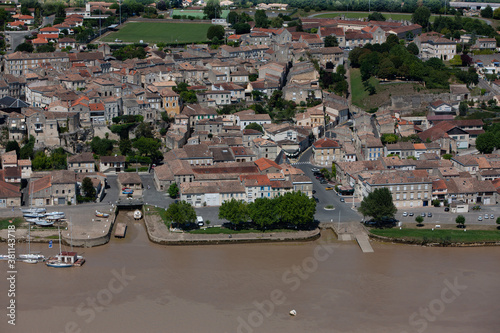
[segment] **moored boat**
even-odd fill
[[[54,221],[42,220],[40,220],[36,222],[35,221],[36,225],[41,226],[52,226],[54,223]]]
[[[134,191],[132,189],[128,188],[124,188],[123,190],[122,188],[122,194],[133,194]]]
[[[41,214],[46,212],[46,208],[30,208],[26,209],[21,209],[22,213],[25,214],[25,213],[30,214],[30,213],[34,214],[36,213]]]
[[[52,216],[63,216],[64,218],[65,214],[64,212],[48,212],[43,215],[47,217]]]
[[[105,218],[109,217],[109,214],[100,212],[96,210],[95,214],[97,217],[101,217]]]
[[[135,210],[134,213],[134,219],[137,220],[138,220],[142,218],[142,212],[139,210]]]

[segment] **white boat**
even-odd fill
[[[134,219],[137,220],[138,220],[142,218],[142,212],[139,210],[135,210],[134,213]]]
[[[24,212],[23,217],[28,218],[42,218],[46,216],[44,214],[36,213],[25,213]]]
[[[41,226],[52,226],[54,223],[54,221],[42,220],[40,220],[36,222],[35,221],[36,225]]]
[[[36,264],[40,261],[33,259],[25,259],[21,261],[23,261],[23,262],[31,264]]]
[[[52,216],[63,216],[64,218],[65,214],[64,212],[48,212],[43,215],[47,217]]]
[[[44,260],[45,258],[45,256],[41,254],[35,254],[29,253],[27,254],[22,254],[17,257],[20,259],[27,259],[40,260]]]
[[[24,213],[22,214],[29,213],[27,214],[32,213],[45,213],[46,211],[46,209],[44,208],[30,208],[26,209],[22,209],[20,210]]]
[[[95,217],[100,217],[105,218],[109,217],[109,214],[100,212],[96,210],[95,215],[97,216]]]
[[[297,313],[296,310],[292,310],[288,313],[292,316],[296,316]]]
[[[53,216],[49,216],[45,217],[45,220],[50,221],[54,221],[64,219],[65,216],[63,215],[51,215]]]
[[[9,260],[9,256],[7,255],[0,255],[0,260]]]
[[[67,252],[61,250],[61,234],[58,226],[59,242],[59,252],[56,256],[49,258],[46,262],[47,267],[60,268],[67,268],[75,266],[81,266],[86,261],[82,256],[78,256],[76,252]]]

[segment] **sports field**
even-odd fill
[[[118,31],[110,34],[102,38],[102,41],[107,42],[113,42],[117,39],[126,43],[129,42],[138,42],[141,40],[146,43],[155,43],[159,42],[170,43],[183,43],[202,42],[207,40],[206,34],[211,24],[195,23],[178,23],[156,22],[128,22]]]
[[[367,12],[331,12],[333,13],[328,13],[317,15],[314,17],[321,18],[333,18],[341,15],[345,15],[345,17],[350,18],[364,18],[368,17],[369,13]],[[397,13],[382,13],[383,15],[386,19],[401,20],[406,20],[410,21],[411,19],[411,15],[413,14]],[[433,22],[435,18],[435,16],[431,16],[429,20]]]
[[[172,15],[172,16],[177,15],[181,15],[192,16],[196,18],[197,19],[203,19],[203,18],[205,15],[203,11],[204,10],[190,10],[184,9],[186,10],[180,9],[174,9]],[[230,10],[222,10],[222,18],[226,18]]]

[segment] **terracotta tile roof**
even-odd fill
[[[118,176],[118,180],[122,185],[125,184],[142,184],[142,181],[138,173],[131,172],[131,173],[126,172],[124,173],[119,173]]]
[[[273,161],[266,158],[261,158],[253,162],[256,164],[260,171],[261,171],[274,167],[278,169],[282,169],[278,164]]]
[[[313,146],[318,149],[319,148],[340,148],[340,145],[338,141],[327,138],[323,138],[313,143]]]
[[[0,198],[4,199],[11,198],[16,198],[21,197],[21,194],[19,186],[2,181],[0,181]]]

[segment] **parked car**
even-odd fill
[[[414,216],[414,214],[415,213],[411,212],[410,211],[409,216]]]
[[[489,215],[487,214],[485,214],[484,217],[484,219],[489,219]]]
[[[423,218],[424,217],[426,216],[426,213],[424,212],[420,214]]]
[[[407,217],[408,215],[407,211],[406,213],[405,211],[403,214],[403,217]]]
[[[201,227],[202,226],[204,226],[204,221],[202,216],[197,216],[197,225]]]
[[[315,194],[316,192],[316,190],[312,190],[312,193]]]
[[[344,198],[340,198],[341,203],[342,202],[345,202],[345,199]]]
[[[432,217],[432,213],[429,212],[427,215],[428,217]]]
[[[492,213],[490,216],[490,219],[494,219],[494,215]]]
[[[445,212],[449,212],[450,208],[449,210],[449,207],[445,207],[444,210]]]
[[[482,216],[479,216],[478,219],[478,221],[482,221]]]
[[[323,180],[320,180],[320,184],[327,184],[328,183],[325,179],[321,179]]]
[[[325,190],[328,191],[333,190],[333,187],[326,187]]]
[[[313,173],[321,171],[317,168],[312,168],[311,170]]]

